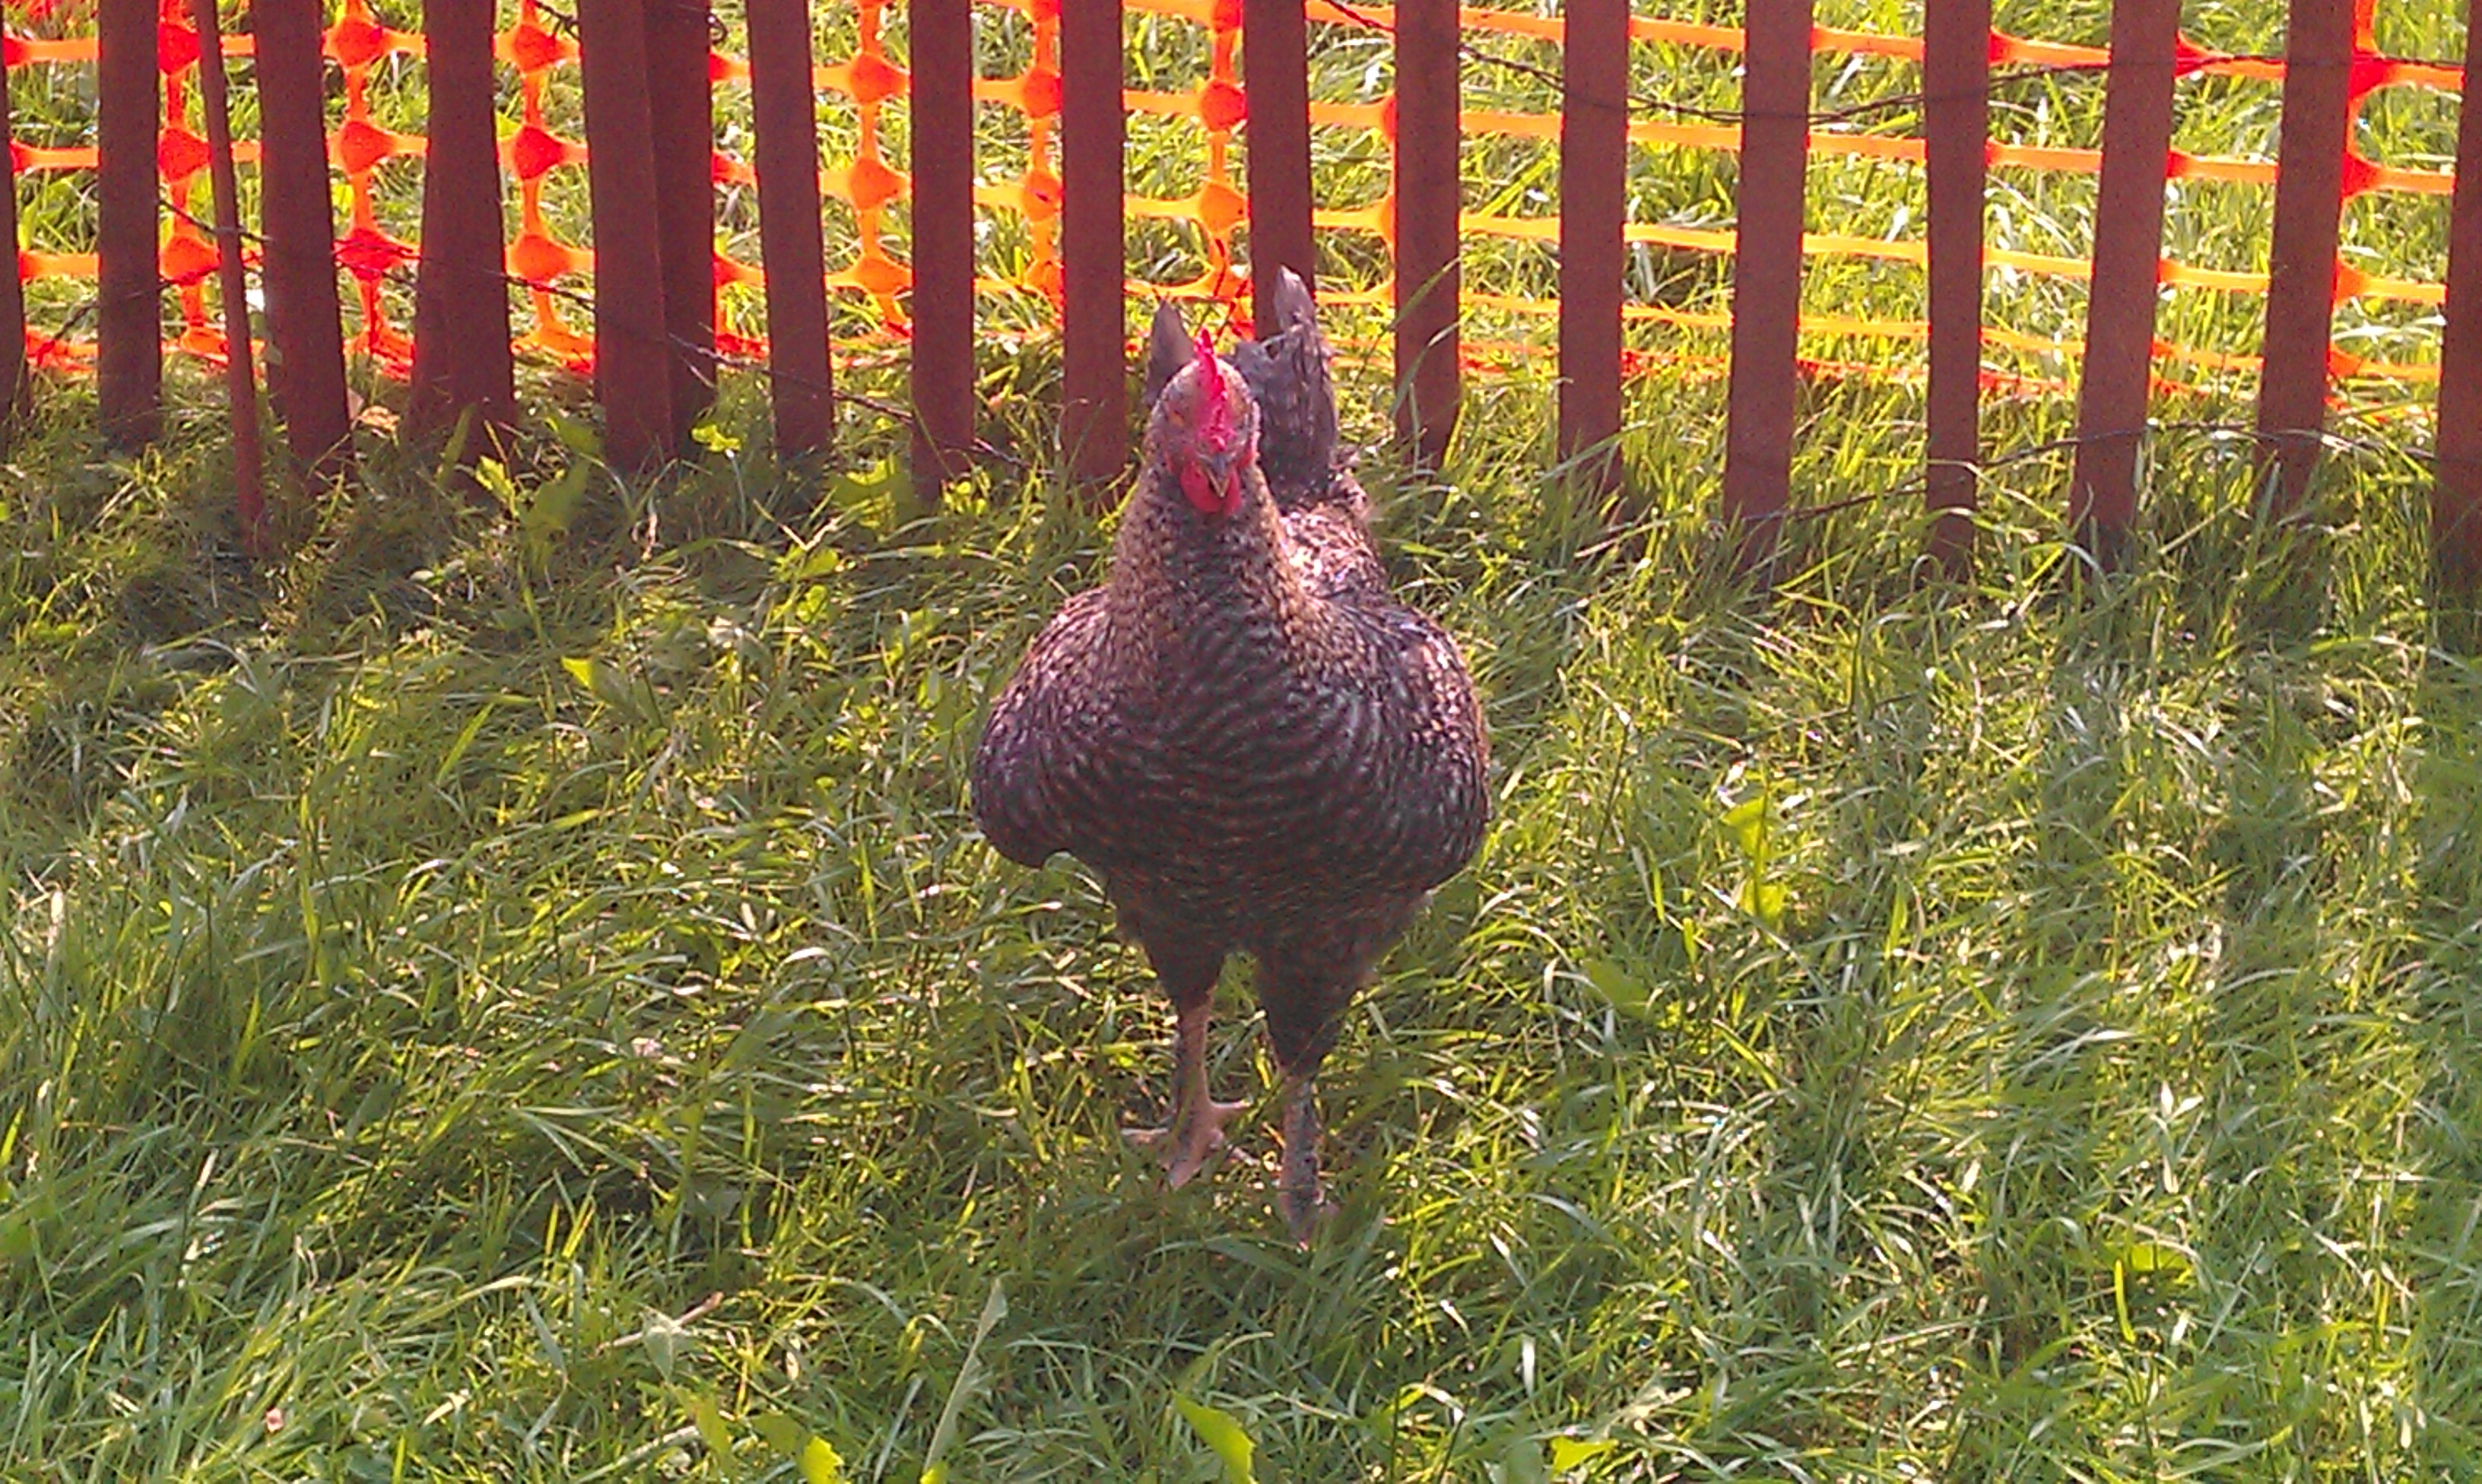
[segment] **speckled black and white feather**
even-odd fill
[[[1279,269],[1271,295],[1274,324],[1260,326],[1258,338],[1238,343],[1230,359],[1257,404],[1261,429],[1260,466],[1280,508],[1289,511],[1331,501],[1360,503],[1362,494],[1338,458],[1338,430],[1330,349],[1316,320],[1314,301],[1303,280],[1289,269]],[[1338,489],[1339,475],[1350,489]]]
[[[1205,996],[1228,951],[1255,956],[1273,1052],[1286,1069],[1313,1069],[1333,1039],[1335,1016],[1434,889],[1472,858],[1488,817],[1487,741],[1465,664],[1446,631],[1390,596],[1359,509],[1320,497],[1283,510],[1255,460],[1245,460],[1240,507],[1229,518],[1199,512],[1170,466],[1205,377],[1221,378],[1256,437],[1262,430],[1255,388],[1228,363],[1189,355],[1171,368],[1159,334],[1155,359],[1161,378],[1144,462],[1103,586],[1075,596],[1043,631],[994,705],[973,765],[974,812],[993,846],[1027,866],[1065,850],[1094,869],[1176,1002]],[[1322,340],[1315,398],[1329,398]]]

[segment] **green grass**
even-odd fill
[[[373,443],[358,497],[280,505],[292,557],[263,575],[237,560],[212,388],[176,374],[174,434],[140,459],[102,451],[84,389],[48,388],[0,494],[0,1478],[792,1479],[814,1439],[860,1479],[1114,1480],[1224,1478],[1243,1436],[1265,1480],[2468,1478],[2482,1470],[2482,692],[2474,614],[2430,590],[2417,422],[2352,413],[2300,529],[2257,521],[2245,443],[2168,430],[2150,448],[2147,531],[2108,581],[2058,541],[2067,455],[1994,471],[1974,584],[1921,582],[1916,388],[1823,382],[1805,393],[1795,500],[1855,507],[1799,524],[1772,596],[1734,582],[1713,525],[1723,389],[1669,375],[1633,385],[1624,451],[1643,513],[1616,536],[1544,467],[1544,370],[1480,378],[1441,478],[1370,461],[1399,586],[1463,638],[1491,709],[1499,814],[1478,864],[1447,887],[1353,1013],[1324,1085],[1341,1217],[1316,1250],[1293,1251],[1270,1207],[1267,1116],[1213,1177],[1171,1194],[1117,1136],[1167,1095],[1168,1012],[1081,871],[1008,867],[972,833],[963,781],[982,705],[1061,598],[1100,575],[1111,524],[1063,493],[1043,443],[1041,347],[986,356],[987,432],[1020,458],[925,518],[885,476],[893,435],[857,412],[842,473],[796,486],[761,456],[756,389],[731,381],[713,454],[650,489],[622,487],[549,435],[519,450],[508,505],[444,492],[430,456]],[[1690,222],[1729,198],[1729,169],[1642,153],[1638,215]],[[2018,246],[2081,241],[2090,185],[2002,186]],[[1265,1097],[1245,971],[1231,976],[1213,1050],[1219,1094]],[[1827,165],[1812,194],[1824,225],[1892,217],[1912,184]],[[2175,206],[2182,242],[2247,253],[2265,203],[2202,192]],[[1851,263],[1813,273],[1817,304],[1911,314],[1919,285]],[[2199,95],[2198,147],[2248,150],[2272,100],[2239,87]],[[2367,218],[2354,243],[2430,273],[2445,213]],[[2073,83],[2006,120],[2028,138],[2088,139],[2096,91]],[[2069,408],[2038,400],[1991,407],[1991,447],[2026,449],[2068,430]],[[2209,42],[2265,45],[2272,6],[2231,0],[2191,17]],[[1994,279],[1996,313],[2074,327],[2077,297]],[[2001,8],[2011,30],[2091,40],[2103,8]],[[2184,293],[2175,321],[2247,345],[2254,307]],[[1477,189],[1517,189],[1540,160],[1505,141],[1468,146]],[[2387,44],[2442,55],[2457,38],[2390,0]],[[2391,103],[2371,125],[2400,163],[2440,120]],[[1321,141],[1339,192],[1374,177],[1368,140]],[[1712,294],[1692,265],[1641,263],[1646,296]],[[1384,388],[1348,374],[1348,434],[1385,427]],[[2163,402],[2167,424],[2245,422],[2245,401]],[[1639,83],[1729,102],[1712,61]],[[1540,263],[1486,246],[1477,280],[1522,285]],[[1856,1],[1821,22],[1904,26],[1911,13]],[[1163,128],[1132,169],[1172,169],[1181,136]],[[860,364],[850,384],[894,397],[888,367]],[[1330,93],[1368,56],[1339,44]]]
[[[442,496],[420,460],[383,452],[352,508],[290,510],[302,554],[263,579],[232,561],[207,419],[135,463],[98,453],[66,396],[8,475],[0,847],[13,916],[0,944],[0,1472],[29,1478],[792,1477],[758,1419],[825,1439],[856,1478],[915,1478],[946,1406],[954,1479],[1211,1478],[1221,1466],[1172,1402],[1185,1394],[1239,1423],[1264,1478],[1536,1479],[1554,1438],[1592,1442],[1577,1477],[2458,1477],[2482,1456],[2482,1241],[2479,1237],[2482,676],[2424,590],[2419,464],[2379,452],[2338,456],[2308,534],[2260,530],[2230,455],[2168,434],[2155,457],[2155,533],[2122,578],[2079,585],[2053,535],[2061,468],[2026,462],[1994,480],[1979,586],[1916,588],[1912,502],[1880,502],[1806,532],[1771,603],[1735,589],[1705,520],[1713,388],[1648,388],[1629,450],[1653,513],[1617,544],[1502,430],[1541,425],[1539,388],[1491,384],[1440,486],[1375,469],[1402,582],[1467,641],[1497,736],[1498,822],[1353,1015],[1326,1084],[1343,1216],[1317,1251],[1292,1252],[1269,1208],[1265,1128],[1201,1185],[1168,1195],[1115,1133],[1165,1095],[1166,1012],[1081,872],[1009,868],[971,833],[963,783],[978,708],[1061,595],[1099,571],[1105,531],[1043,479],[1001,482],[906,526],[869,480],[837,479],[817,509],[738,453],[636,495],[599,483],[579,525],[530,554],[520,521]],[[1814,389],[1800,477],[1809,499],[1899,484],[1911,456],[1909,392]],[[1222,1091],[1263,1087],[1244,980],[1235,974],[1214,1047]],[[1006,1295],[968,1376],[964,1357],[992,1292]],[[522,490],[574,456],[546,442]]]

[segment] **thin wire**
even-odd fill
[[[2063,436],[1988,458],[1943,466],[1967,469],[1978,478],[1994,471],[2098,443],[2172,432],[2246,437],[2262,446],[2315,440],[2322,448],[2373,456],[2395,455],[2435,461],[2434,454],[2352,438],[2324,428],[2262,430],[2254,425],[2205,420],[2152,420],[2135,427]],[[624,325],[613,327],[643,344],[656,344],[707,364],[711,373],[726,368],[749,371],[873,411],[900,425],[919,426],[918,411],[833,385],[832,380],[779,369],[761,357],[736,354],[670,331],[657,333]],[[1789,508],[1757,518],[1783,523],[1820,518],[1895,498],[1927,492],[1933,476],[1927,474],[1897,485],[1823,504]],[[551,282],[539,282],[503,272],[459,266],[469,277],[493,279],[504,287],[540,291],[592,312],[594,299],[585,291]],[[977,435],[972,442],[972,453],[1023,472],[1032,464]],[[1349,462],[1386,445],[1385,439],[1350,450]],[[383,275],[409,287],[408,269],[385,270]],[[195,225],[198,221],[166,196],[164,205]],[[264,247],[264,236],[244,227],[240,236]],[[92,313],[100,299],[90,299],[77,313]],[[176,285],[172,279],[159,279],[158,292]]]
[[[1987,73],[1984,88],[1937,92],[1922,90],[1832,109],[1791,115],[1812,125],[1850,122],[1881,115],[1914,111],[1941,103],[1973,101],[2018,86],[2064,76],[2108,74],[2115,64],[2105,61],[2033,65]],[[1627,104],[1642,111],[1734,126],[1756,119],[1773,119],[1788,117],[1776,111],[1709,109],[1633,91],[1626,93]],[[1566,81],[1560,71],[1461,39],[1458,51],[1467,59],[1564,89]],[[2177,59],[2171,64],[2177,71],[2194,71],[2205,66],[2234,64],[2309,66],[2277,54],[2219,52]],[[1358,27],[1392,36],[1395,28],[1346,0],[1327,1]],[[2390,57],[2388,63],[2460,71],[2461,65],[2432,59]],[[1609,107],[1597,100],[1586,100],[1588,108]]]
[[[2246,437],[2262,447],[2314,440],[2321,448],[2377,456],[2397,455],[2435,461],[2435,454],[2351,438],[2324,428],[2262,430],[2253,425],[2205,420],[2149,421],[2136,427],[2063,436],[1988,458],[1942,466],[1968,470],[1977,480],[1994,471],[2098,443],[2173,432]],[[710,383],[723,368],[755,371],[773,382],[784,382],[875,412],[891,421],[924,432],[917,410],[835,386],[832,380],[779,369],[767,359],[733,353],[667,330],[658,334],[627,325],[611,326],[642,344],[656,344],[708,365]],[[1782,524],[1822,518],[1891,499],[1927,493],[1934,476],[1929,473],[1888,488],[1820,504],[1792,508],[1757,517],[1756,521]],[[468,277],[496,280],[502,287],[539,291],[592,312],[595,301],[588,292],[552,282],[539,282],[505,272],[456,265]],[[1033,465],[976,434],[971,454],[1026,473]],[[198,220],[165,195],[161,204],[195,227]],[[1386,444],[1385,439],[1349,450],[1345,466]],[[409,270],[399,267],[383,271],[383,275],[409,287]],[[239,236],[264,249],[265,237],[243,226]],[[79,315],[93,311],[100,297],[82,304]],[[159,279],[157,293],[175,285],[172,279]]]
[[[913,432],[928,435],[917,409],[901,406],[835,385],[832,379],[778,368],[771,360],[730,352],[668,330],[657,334],[628,325],[614,327],[642,344],[655,344],[708,364],[712,384],[714,371],[728,368],[755,371],[770,380],[820,393],[832,401],[847,403],[879,413]],[[485,270],[473,276],[494,276],[507,286],[540,291],[591,311],[595,306],[593,296],[581,290]],[[1031,465],[975,434],[970,452],[1023,472]],[[402,283],[405,269],[387,271]]]
[[[771,380],[813,391],[832,399],[870,410],[919,432],[923,430],[917,411],[838,386],[832,380],[779,368],[762,357],[739,355],[670,331],[654,333],[630,325],[610,326],[643,344],[656,344],[708,364],[711,369],[728,368],[755,371]],[[507,273],[461,264],[451,266],[466,278],[492,281],[507,289],[539,291],[592,313],[595,298],[588,292],[550,281],[539,281]],[[1027,461],[1001,449],[977,434],[971,444],[971,453],[1022,471],[1031,467]],[[382,276],[403,287],[419,289],[411,271],[400,265],[382,271]],[[200,224],[196,217],[166,195],[159,203],[175,216],[196,227]],[[243,227],[241,238],[265,251],[264,234]],[[172,280],[160,280],[157,292],[174,285]]]
[[[2151,420],[2137,427],[2063,436],[1988,458],[1967,461],[1941,461],[1941,469],[1965,469],[1977,480],[2000,469],[2081,449],[2086,445],[2175,432],[2245,437],[2263,448],[2312,439],[2325,449],[2373,456],[2395,456],[2435,462],[2435,456],[2423,450],[2378,444],[2322,429],[2259,430],[2255,425],[2206,420]],[[1793,508],[1758,518],[1783,523],[1823,517],[1894,498],[1927,493],[1934,476],[1928,475],[1881,490],[1816,505]]]
[[[1964,468],[1978,481],[1995,471],[2083,448],[2087,444],[2177,432],[2244,437],[2262,447],[2314,440],[2322,449],[2436,462],[2435,453],[2353,438],[2325,428],[2262,430],[2254,425],[2207,420],[2151,420],[2138,426],[2058,437],[1988,458],[1942,464],[1943,468]],[[641,343],[657,343],[718,369],[753,370],[770,379],[806,388],[879,414],[895,424],[920,426],[917,410],[834,386],[830,380],[779,369],[758,357],[738,355],[670,332],[656,334],[627,326],[616,326]],[[1934,475],[1926,474],[1895,485],[1830,502],[1788,508],[1756,517],[1752,524],[1788,525],[1928,492]],[[591,310],[594,301],[590,294],[561,285],[538,282],[502,272],[465,270],[472,277],[496,279],[506,287],[540,290]],[[1031,461],[1004,451],[977,434],[971,453],[1023,473],[1032,469]],[[100,296],[87,299],[63,325],[63,334],[99,307]],[[1386,444],[1383,440],[1349,450],[1347,464]],[[264,246],[263,236],[243,227],[242,238]],[[406,269],[387,270],[384,275],[404,284]],[[157,293],[177,286],[174,280],[159,277]],[[1970,513],[1968,507],[1956,508],[1955,513]]]

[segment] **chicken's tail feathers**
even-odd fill
[[[1272,324],[1260,325],[1260,339],[1239,343],[1231,358],[1259,406],[1262,466],[1280,505],[1291,508],[1327,499],[1334,469],[1338,424],[1329,345],[1318,324],[1315,302],[1307,284],[1290,269],[1279,268],[1272,296]]]
[[[1197,345],[1190,337],[1177,304],[1167,299],[1155,310],[1149,333],[1144,404],[1150,409],[1172,378],[1197,355]]]
[[[1307,284],[1289,267],[1278,267],[1271,301],[1278,333],[1287,333],[1302,329],[1311,336],[1318,336],[1315,302]]]

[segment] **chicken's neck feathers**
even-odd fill
[[[1325,603],[1307,587],[1292,553],[1277,508],[1256,469],[1243,475],[1249,485],[1240,511],[1217,521],[1189,509],[1170,471],[1152,470],[1141,483],[1117,539],[1109,583],[1112,621],[1125,640],[1159,652],[1171,645],[1191,650],[1199,639],[1251,629],[1281,647],[1309,642],[1333,620]]]

